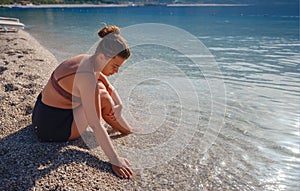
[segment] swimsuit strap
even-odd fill
[[[51,83],[55,90],[62,96],[71,101],[78,102],[80,102],[80,97],[72,95],[72,94],[68,92],[64,89],[58,84],[58,80],[56,80],[54,76],[54,71],[51,76]],[[65,77],[67,76],[65,76],[58,79],[60,80]],[[70,75],[66,75],[69,76],[73,74],[68,74]]]
[[[56,80],[58,82],[62,79],[70,76],[76,73],[77,72],[72,72],[69,74],[65,75],[61,77]],[[78,71],[78,73],[79,73],[79,72]]]
[[[80,97],[76,96],[73,95],[61,87],[57,82],[64,78],[72,75],[76,73],[91,73],[89,72],[81,71],[83,72],[73,72],[69,74],[63,76],[57,79],[55,79],[54,74],[54,72],[52,73],[51,78],[51,83],[54,88],[60,95],[69,100],[72,101],[80,103],[81,101]],[[111,96],[112,91],[111,86],[110,88],[109,84],[106,79],[103,75],[104,74],[100,74],[98,80],[99,81],[101,81],[104,85]]]

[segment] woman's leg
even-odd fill
[[[107,91],[106,89],[100,89],[101,105],[102,118],[113,128],[119,131],[124,134],[128,134],[131,133],[129,127],[129,126],[125,120],[122,116],[118,118],[114,117],[113,114],[113,108],[115,104],[114,103],[111,97]],[[121,124],[125,124],[126,125],[121,125]]]
[[[128,134],[131,133],[129,129],[120,125],[120,124],[113,115],[113,109],[114,103],[111,97],[107,91],[108,90],[100,88],[100,92],[101,106],[102,117],[110,126],[124,134]],[[73,112],[74,116],[74,118],[71,129],[71,134],[69,138],[69,140],[73,140],[78,138],[82,135],[81,134],[85,132],[88,126],[88,123],[82,106],[78,106]],[[122,117],[121,120],[122,120],[126,122]]]

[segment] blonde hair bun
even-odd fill
[[[101,38],[103,38],[107,35],[111,33],[113,33],[117,35],[119,35],[121,31],[119,27],[115,26],[105,26],[105,27],[101,29],[98,33],[98,36]]]

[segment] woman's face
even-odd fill
[[[103,74],[107,76],[114,75],[112,74],[118,73],[119,68],[121,67],[125,60],[125,59],[119,56],[116,56],[114,57],[108,61],[102,71]]]

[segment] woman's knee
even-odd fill
[[[101,88],[100,93],[101,105],[101,109],[103,113],[110,113],[114,104],[112,99],[108,92],[106,90],[102,90]]]

